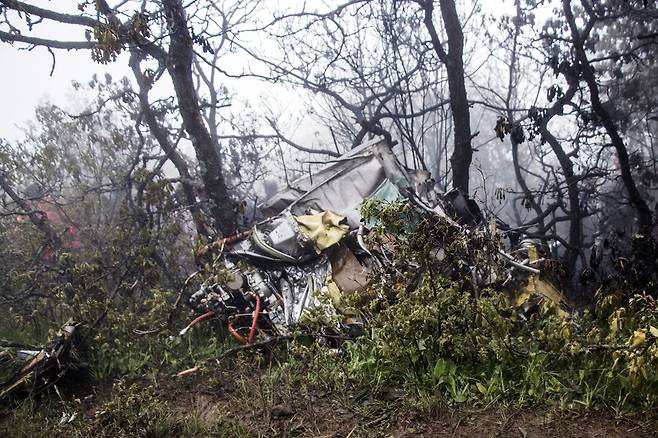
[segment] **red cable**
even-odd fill
[[[181,329],[180,335],[182,336],[194,326],[200,322],[211,317],[215,315],[215,311],[210,311],[201,315],[193,320],[182,330]]]
[[[252,345],[254,337],[256,331],[258,319],[260,314],[260,304],[261,306],[260,298],[258,294],[254,294],[256,299],[256,304],[255,309],[253,313],[252,319],[252,323],[250,329],[248,339],[248,343]]]
[[[201,315],[193,320],[188,324],[188,328],[192,328],[195,325],[202,321],[211,317],[215,315],[215,311],[210,311]]]
[[[257,327],[257,322],[260,315],[261,305],[260,298],[258,294],[254,294],[256,301],[256,305],[252,315],[252,322],[250,328],[249,334],[247,340],[241,335],[237,331],[233,326],[233,321],[235,320],[230,320],[228,324],[228,331],[238,343],[242,345],[249,344],[253,344],[255,334]]]
[[[230,320],[228,324],[228,330],[229,332],[239,344],[243,345],[246,344],[244,337],[239,334],[233,327],[233,320]]]

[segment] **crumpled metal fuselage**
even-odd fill
[[[367,286],[368,272],[375,262],[363,239],[364,223],[359,210],[365,200],[375,197],[386,201],[409,200],[421,211],[430,214],[454,227],[468,227],[482,221],[482,215],[476,203],[457,191],[441,194],[434,192],[431,177],[428,172],[416,172],[405,169],[385,141],[375,140],[360,145],[341,158],[331,161],[315,174],[297,180],[259,207],[268,218],[254,226],[250,233],[243,233],[240,240],[229,248],[224,247],[222,257],[230,279],[222,284],[206,285],[190,299],[194,305],[215,311],[235,323],[236,332],[256,326],[265,334],[281,334],[315,309],[329,320],[339,312],[353,324],[358,320],[341,312],[340,295]],[[501,251],[500,257],[506,258],[512,269],[536,276],[539,271],[529,265],[530,260],[519,260]],[[484,282],[493,281],[490,275],[482,275],[475,281]],[[524,289],[529,297],[542,288]]]

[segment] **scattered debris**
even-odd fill
[[[389,254],[395,251],[395,236],[390,236],[385,244],[369,248],[368,233],[373,226],[362,218],[361,208],[365,201],[375,198],[384,201],[408,201],[418,213],[450,228],[452,237],[465,236],[472,242],[478,242],[478,233],[497,233],[496,224],[489,227],[476,203],[457,190],[444,194],[436,192],[429,172],[409,171],[403,167],[385,141],[375,140],[361,145],[312,175],[301,178],[263,204],[260,209],[268,218],[247,231],[221,240],[213,246],[220,249],[218,273],[190,297],[190,305],[205,312],[180,331],[182,336],[195,324],[206,318],[218,318],[226,323],[229,332],[240,345],[251,345],[257,337],[263,339],[290,334],[290,328],[315,309],[327,318],[352,331],[362,325],[359,315],[341,307],[341,296],[357,292],[366,287],[374,273],[391,265]],[[531,312],[542,299],[548,299],[568,310],[568,303],[560,291],[540,276],[540,262],[533,245],[526,245],[513,255],[498,249],[470,267],[472,279],[471,284],[476,291],[496,282],[512,285],[516,296],[513,300],[523,314]],[[446,251],[438,246],[433,254],[434,263],[448,265],[445,261]],[[506,265],[504,273],[497,267]]]
[[[26,391],[30,394],[36,394],[55,384],[69,369],[69,355],[72,345],[74,335],[78,324],[69,319],[59,331],[51,342],[44,348],[37,350],[19,350],[14,358],[4,359],[1,358],[10,356],[6,353],[0,357],[0,367],[8,369],[22,363],[26,363],[6,381],[0,384],[0,400],[5,399],[21,391]]]
[[[199,366],[195,366],[193,367],[177,373],[175,376],[178,377],[182,377],[188,375],[193,374],[199,371],[200,369],[200,367]]]
[[[69,414],[65,412],[62,412],[62,416],[59,422],[60,426],[61,425],[73,422],[77,417],[78,413],[76,412]]]

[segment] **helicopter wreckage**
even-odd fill
[[[411,171],[405,168],[385,141],[373,140],[357,147],[338,159],[332,160],[316,173],[299,179],[260,206],[260,210],[267,218],[245,232],[215,242],[214,246],[220,250],[219,263],[222,273],[220,281],[207,282],[189,298],[189,305],[203,313],[181,331],[181,336],[204,319],[218,318],[226,324],[228,331],[239,344],[251,345],[258,339],[285,335],[309,314],[318,312],[338,317],[344,329],[358,327],[362,322],[358,315],[341,307],[341,295],[357,293],[366,288],[371,280],[391,265],[390,251],[394,251],[394,245],[370,244],[368,234],[373,225],[362,217],[361,208],[365,201],[375,199],[385,202],[407,201],[417,214],[450,228],[453,236],[468,238],[478,228],[490,233],[506,234],[510,229],[500,222],[487,224],[477,204],[457,190],[442,194],[434,189],[434,182],[427,171]],[[568,314],[570,307],[567,298],[554,286],[540,275],[538,249],[532,242],[526,240],[509,253],[502,249],[470,267],[472,280],[469,285],[476,291],[493,284],[507,286],[521,317],[528,316],[543,300],[551,300],[561,314]],[[445,252],[439,246],[433,253],[433,263],[447,265]],[[502,271],[493,266],[505,266]]]
[[[212,267],[218,271],[188,298],[190,306],[201,314],[180,331],[181,337],[202,320],[213,319],[221,321],[238,344],[244,347],[273,340],[289,338],[294,329],[311,314],[328,316],[343,334],[361,333],[366,326],[359,312],[341,305],[341,296],[363,292],[373,280],[393,269],[396,235],[389,234],[383,241],[369,238],[375,225],[362,217],[362,204],[373,199],[386,203],[407,202],[415,216],[449,229],[441,245],[432,249],[431,262],[441,274],[450,277],[454,266],[445,250],[452,239],[461,239],[466,246],[475,246],[487,241],[476,237],[484,234],[499,236],[512,231],[502,223],[486,222],[477,204],[456,190],[446,193],[437,192],[428,172],[406,170],[385,141],[375,140],[361,145],[309,176],[300,178],[259,207],[267,218],[248,230],[213,243],[218,252]],[[533,312],[541,302],[547,300],[555,304],[554,309],[566,316],[570,311],[569,302],[563,294],[540,274],[542,262],[537,246],[527,240],[507,252],[498,244],[481,253],[487,255],[466,265],[470,278],[468,287],[477,294],[480,289],[495,285],[507,289],[522,319]],[[68,321],[49,344],[43,347],[32,347],[1,341],[0,346],[17,349],[17,354],[0,351],[0,369],[18,368],[0,387],[0,401],[27,386],[44,389],[60,379],[69,367],[69,356],[77,323]],[[411,220],[408,225],[412,229],[417,225]],[[403,268],[413,270],[413,262]]]

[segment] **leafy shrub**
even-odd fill
[[[95,415],[96,419],[95,426],[102,435],[107,436],[161,436],[170,428],[172,421],[165,404],[155,396],[152,390],[141,388],[134,384],[129,386],[120,381],[114,385],[113,396]]]
[[[658,308],[654,298],[647,294],[609,291],[602,287],[597,294],[597,306],[592,310],[563,319],[551,311],[552,304],[545,301],[540,310],[526,321],[516,317],[516,311],[501,290],[482,290],[478,299],[467,287],[468,281],[458,276],[450,279],[436,273],[435,261],[430,260],[431,248],[445,245],[445,234],[428,232],[421,218],[416,229],[405,229],[400,218],[409,216],[409,208],[401,204],[367,205],[367,213],[379,221],[379,233],[384,236],[390,229],[402,234],[393,257],[402,259],[397,266],[409,266],[409,260],[415,261],[416,272],[385,272],[373,281],[370,295],[381,297],[370,305],[371,334],[359,339],[350,346],[349,368],[352,378],[367,386],[381,389],[393,385],[402,385],[414,392],[432,396],[443,402],[504,403],[528,404],[553,403],[569,406],[605,406],[620,409],[635,407],[655,408],[658,404]],[[477,263],[479,255],[468,249],[459,262]],[[496,239],[489,239],[486,247],[489,254],[494,252]],[[448,251],[460,257],[453,241],[448,243]],[[411,275],[420,279],[413,288],[408,284]],[[470,236],[486,236],[486,231],[476,230]]]

